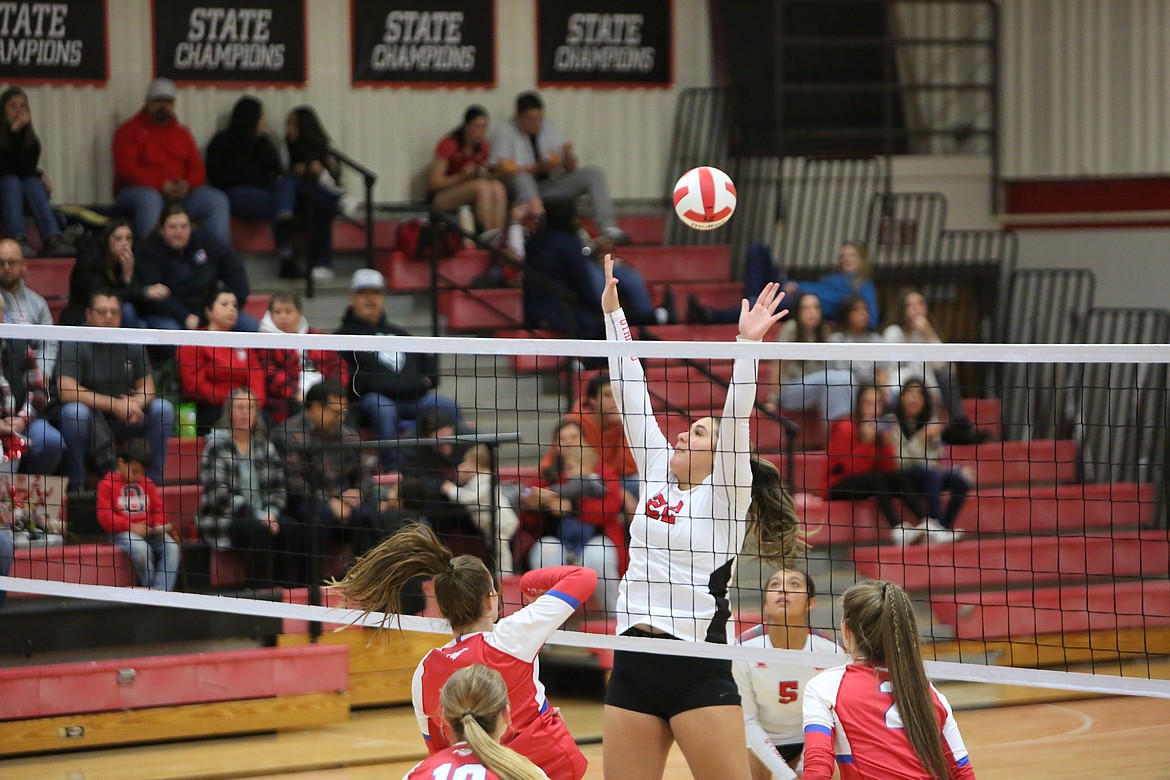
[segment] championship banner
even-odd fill
[[[351,0],[352,84],[356,86],[440,86],[493,87],[496,81],[496,0]]]
[[[152,0],[153,45],[155,76],[169,78],[177,82],[198,84],[299,86],[305,84],[307,69],[306,0],[253,0],[245,8],[236,3],[210,3],[206,0]]]
[[[537,78],[539,87],[578,86],[643,87],[669,87],[673,82],[673,0],[537,0]]]
[[[54,2],[0,2],[0,80],[11,82],[55,82],[81,84],[105,84],[108,80],[108,29],[106,0],[58,0]]]

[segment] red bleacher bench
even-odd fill
[[[428,259],[409,258],[400,251],[379,252],[375,268],[383,273],[389,290],[404,292],[429,290],[431,285],[432,262]],[[439,261],[439,287],[468,287],[476,277],[484,273],[492,264],[491,254],[485,250],[466,249]]]
[[[1028,441],[992,442],[976,445],[951,446],[949,454],[954,465],[968,467],[976,476],[976,485],[1020,485],[1063,482],[1071,482],[1077,478],[1077,443],[1071,440],[1030,440]]]
[[[128,557],[118,548],[110,544],[80,544],[57,546],[21,548],[16,549],[11,575],[15,577],[75,584],[114,586],[131,586],[137,583]]]
[[[687,282],[659,282],[648,286],[651,296],[656,305],[662,305],[667,288],[672,289],[676,308],[675,313],[680,322],[686,319],[688,298],[695,297],[701,305],[713,308],[737,308],[742,300],[743,286],[741,282],[721,281],[689,281]]]
[[[694,246],[631,246],[620,247],[614,254],[639,270],[648,284],[667,282],[689,282],[702,281],[725,282],[731,278],[730,247],[726,245]]]
[[[197,483],[200,478],[200,465],[205,445],[204,437],[189,438],[171,437],[168,441],[167,455],[163,478],[164,484],[178,484]]]
[[[957,520],[957,527],[982,533],[1068,533],[1081,534],[1092,529],[1109,529],[1116,525],[1124,527],[1152,524],[1156,510],[1153,485],[1148,483],[1091,483],[1016,487],[981,486],[977,494],[970,495]]]
[[[233,249],[241,253],[275,253],[275,245],[271,222],[245,220],[232,217],[231,237]],[[353,252],[364,251],[366,247],[366,235],[364,226],[354,224],[345,220],[334,220],[332,246],[335,251],[344,252]],[[377,248],[392,249],[398,222],[394,220],[375,220],[375,244]]]
[[[986,590],[942,596],[932,599],[932,609],[939,622],[953,626],[958,639],[993,640],[1049,634],[1106,631],[1157,626],[1170,626],[1170,579],[1148,581],[1065,585],[1037,589],[1003,590]]]
[[[1059,581],[1092,577],[1138,577],[1166,579],[1170,574],[1170,541],[1165,530],[1117,532],[1112,536],[999,537],[965,540],[952,545],[933,545],[866,547],[854,549],[852,554],[858,573],[869,578],[893,581],[908,589],[935,592],[989,588],[1050,585]]]
[[[489,331],[504,328],[516,328],[523,320],[522,290],[516,288],[468,290],[444,290],[439,293],[439,311],[446,318],[448,328],[455,331]]]

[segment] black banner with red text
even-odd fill
[[[155,74],[182,83],[301,85],[305,83],[307,70],[306,21],[306,0],[252,0],[246,8],[237,3],[210,3],[206,0],[152,0],[152,13]]]
[[[491,87],[495,85],[497,49],[495,0],[351,0],[352,83],[356,85],[445,86]]]
[[[53,2],[0,2],[0,81],[21,82],[54,82],[88,84],[105,84],[108,80],[108,17],[106,0],[57,0]]]
[[[540,87],[572,86],[667,87],[673,83],[673,0],[537,0],[537,76]]]

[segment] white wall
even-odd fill
[[[289,108],[305,102],[314,106],[339,147],[380,174],[375,197],[381,202],[408,200],[410,179],[428,164],[435,141],[458,122],[466,105],[483,103],[498,122],[511,115],[515,94],[535,87],[535,8],[532,0],[498,0],[498,86],[493,90],[351,88],[349,81],[349,3],[342,0],[308,0],[309,74],[304,89],[266,88],[249,91],[264,100],[271,125],[279,125]],[[675,0],[675,86],[670,89],[567,89],[543,91],[548,115],[568,131],[582,160],[602,165],[608,172],[613,194],[619,198],[661,198],[677,94],[685,88],[712,84],[707,0]],[[43,166],[55,184],[57,202],[102,202],[111,200],[112,168],[109,149],[115,126],[139,110],[151,72],[150,3],[146,0],[109,0],[110,82],[104,87],[41,86],[28,89],[34,124],[44,144]],[[203,148],[242,90],[181,88],[176,107],[181,120],[190,127]]]

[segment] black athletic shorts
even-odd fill
[[[741,700],[733,675],[731,661],[615,650],[613,668],[605,697],[605,704],[651,715],[667,720],[680,713],[709,706],[740,706]],[[622,636],[648,637],[666,641],[678,639],[669,635],[655,634],[637,629],[629,629]]]
[[[784,760],[791,763],[802,754],[804,747],[804,742],[796,742],[798,743],[778,744],[774,744],[774,747]]]

